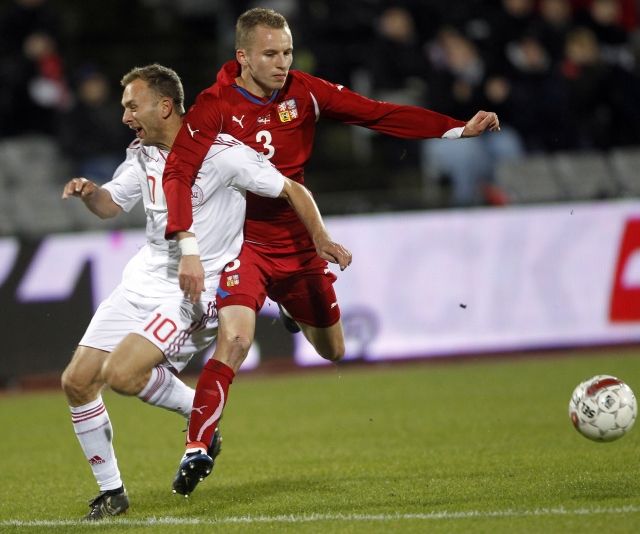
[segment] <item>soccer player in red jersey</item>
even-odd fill
[[[419,139],[472,137],[500,128],[496,113],[480,111],[466,123],[423,108],[371,100],[344,87],[290,68],[293,57],[293,40],[286,18],[271,9],[255,8],[240,15],[236,28],[236,58],[223,66],[214,84],[200,93],[185,119],[166,164],[163,180],[169,215],[166,236],[179,239],[195,236],[189,230],[192,224],[191,188],[195,174],[216,135],[221,132],[229,133],[264,155],[286,176],[300,183],[304,183],[304,166],[311,156],[316,123],[322,116],[399,137]],[[328,360],[337,361],[344,355],[344,336],[333,283],[336,278],[316,251],[311,237],[285,200],[264,199],[248,192],[244,243],[240,256],[225,268],[217,294],[219,321],[218,343],[212,359],[205,364],[197,386],[187,439],[187,449],[174,483],[174,489],[183,494],[192,492],[199,480],[201,472],[192,458],[205,454],[206,444],[215,430],[226,401],[229,387],[253,340],[256,316],[267,295],[279,304],[286,325],[298,326],[320,355]],[[182,257],[179,274],[180,286],[189,299],[197,301],[203,289],[203,271],[197,256]]]

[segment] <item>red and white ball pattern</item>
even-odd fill
[[[569,415],[574,426],[582,435],[594,441],[607,442],[619,439],[633,427],[637,413],[637,403],[633,392],[629,386],[621,380],[613,376],[607,375],[597,375],[579,384],[573,392],[569,405]]]

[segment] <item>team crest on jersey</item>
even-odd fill
[[[191,194],[192,207],[198,206],[203,202],[204,198],[204,194],[202,190],[199,186],[194,184],[192,187]]]
[[[298,117],[298,112],[295,99],[289,99],[278,104],[277,108],[280,121],[284,123],[292,121]]]
[[[238,286],[240,282],[240,279],[239,274],[231,274],[233,275],[228,275],[226,278],[226,287],[231,287]]]

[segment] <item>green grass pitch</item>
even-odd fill
[[[184,421],[178,416],[108,392],[104,396],[114,426],[116,452],[132,506],[126,515],[96,526],[77,521],[88,510],[87,502],[98,490],[74,436],[64,396],[57,392],[0,396],[0,532],[118,532],[191,533],[214,532],[394,532],[640,532],[640,428],[635,428],[619,441],[604,444],[587,441],[572,428],[566,412],[571,390],[582,380],[596,374],[615,374],[640,393],[640,350],[623,348],[564,354],[560,358],[528,356],[494,360],[485,358],[456,363],[361,366],[338,366],[326,371],[274,376],[240,375],[233,384],[223,422],[224,449],[211,476],[201,483],[190,499],[170,494],[171,481],[182,453]]]

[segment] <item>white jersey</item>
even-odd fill
[[[248,190],[261,196],[278,197],[284,186],[284,177],[260,154],[229,135],[220,134],[212,145],[198,173],[192,189],[193,224],[190,230],[197,235],[201,260],[205,273],[205,287],[210,291],[211,277],[216,279],[226,264],[238,257],[242,244],[246,206],[245,195]],[[123,273],[122,285],[128,290],[149,296],[159,296],[174,293],[179,289],[177,276],[180,252],[176,241],[166,241],[167,208],[162,185],[162,178],[168,152],[159,148],[144,146],[137,140],[128,147],[126,159],[116,171],[112,180],[102,186],[109,191],[114,202],[127,212],[142,198],[147,219],[146,232],[147,243],[127,265]]]
[[[161,181],[168,152],[152,147],[145,147],[138,141],[131,143],[125,160],[116,171],[113,180],[102,186],[109,191],[114,202],[128,212],[142,198],[147,217],[146,244],[128,263],[124,270],[121,283],[98,308],[79,344],[111,352],[128,333],[135,333],[147,339],[162,351],[168,363],[177,371],[182,370],[194,353],[204,350],[212,343],[217,332],[217,315],[215,307],[215,295],[222,269],[239,254],[242,243],[245,214],[245,192],[251,191],[260,195],[277,197],[284,187],[284,177],[258,153],[228,135],[220,135],[211,147],[192,187],[193,230],[198,235],[201,258],[205,271],[205,289],[198,304],[191,304],[180,289],[177,275],[180,253],[176,242],[164,240],[167,210]]]

